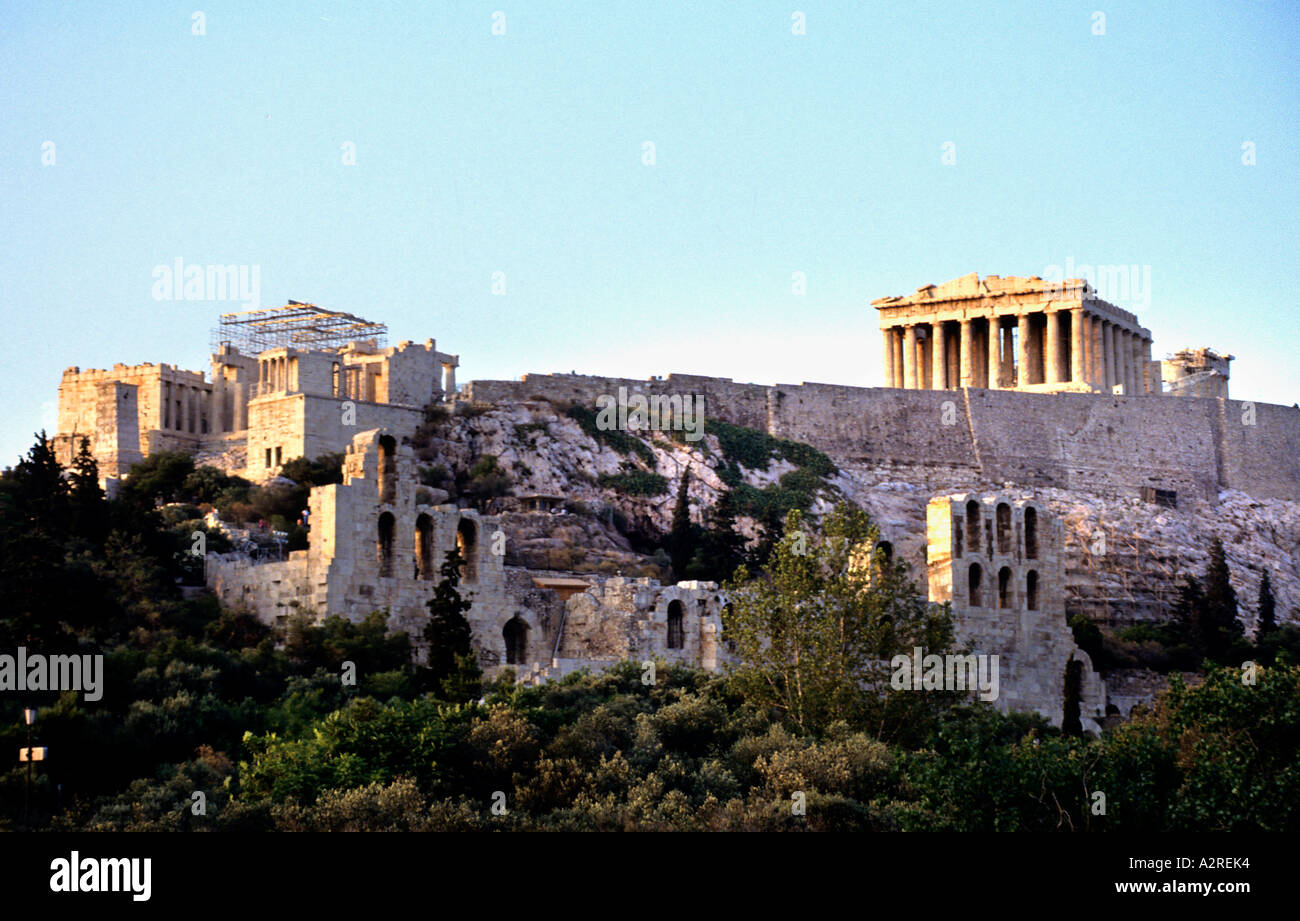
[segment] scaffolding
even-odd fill
[[[211,349],[214,354],[220,353],[224,347],[236,347],[242,354],[256,355],[266,350],[285,347],[301,349],[339,349],[354,341],[365,341],[377,348],[386,346],[387,326],[344,312],[325,309],[312,304],[290,300],[285,306],[224,314],[220,315],[220,325],[211,332]]]

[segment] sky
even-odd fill
[[[57,430],[57,388],[63,370],[152,362],[208,371],[209,334],[221,313],[302,300],[388,324],[390,344],[429,339],[460,358],[459,381],[567,371],[643,378],[677,371],[759,383],[881,384],[881,349],[874,300],[965,275],[1044,275],[1067,266],[1124,266],[1137,287],[1108,296],[1153,332],[1155,355],[1206,345],[1234,355],[1231,396],[1289,405],[1300,400],[1300,306],[1293,286],[1300,280],[1300,4],[1179,2],[817,3],[720,2],[250,3],[28,5],[0,0],[0,309],[7,347],[0,365],[0,467],[14,463],[40,429]],[[256,305],[213,290],[168,299],[158,282],[178,258],[185,265],[241,265],[259,280]]]

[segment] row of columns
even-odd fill
[[[290,389],[290,358],[286,356],[259,360],[259,395],[263,395],[269,392],[286,391]]]
[[[1026,384],[1080,382],[1110,393],[1118,386],[1126,396],[1157,392],[1150,379],[1151,341],[1138,332],[1077,307],[1068,311],[1015,314],[1014,327],[1018,335],[1018,355],[1013,357],[1013,327],[1004,317],[970,318],[958,321],[904,324],[883,329],[883,363],[886,386],[910,389],[955,389],[961,387],[1007,388]],[[959,335],[949,335],[952,323],[960,324]]]
[[[159,416],[159,425],[164,430],[197,434],[206,433],[205,422],[209,415],[209,390],[174,381],[163,380],[159,398],[162,404]]]

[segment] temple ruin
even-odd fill
[[[1091,285],[1080,279],[1052,282],[1037,278],[987,276],[982,279],[974,273],[944,284],[922,286],[912,296],[876,299],[871,305],[879,312],[886,386],[909,389],[951,390],[966,387],[1044,392],[1064,391],[1119,393],[1130,396],[1161,392],[1159,366],[1151,360],[1152,336],[1135,315],[1097,297]]]

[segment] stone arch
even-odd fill
[[[1012,554],[1012,514],[1010,505],[1004,502],[998,504],[996,508],[996,521],[997,549],[999,554]]]
[[[505,647],[505,663],[511,665],[522,665],[527,663],[527,646],[529,629],[527,624],[517,613],[503,627],[502,634]]]
[[[1038,530],[1037,511],[1033,506],[1025,507],[1024,516],[1025,553],[1027,559],[1038,559]]]
[[[882,555],[885,562],[892,562],[894,555],[894,548],[892,542],[885,540],[880,540],[877,545],[877,549]]]
[[[1031,611],[1035,611],[1039,609],[1039,577],[1036,570],[1029,570],[1026,575],[1026,608]]]
[[[418,579],[428,581],[434,578],[436,571],[436,565],[434,541],[434,531],[431,517],[426,513],[422,513],[417,517],[415,530],[416,544],[417,574]]]
[[[666,648],[671,649],[682,649],[684,645],[684,609],[680,600],[674,600],[669,603],[667,613],[667,633]]]
[[[393,577],[393,566],[395,531],[395,519],[392,513],[384,512],[379,516],[377,531],[377,557],[380,577]]]
[[[972,563],[969,568],[968,575],[968,599],[970,607],[980,607],[982,599],[982,567],[977,563]]]
[[[981,512],[980,503],[972,499],[966,503],[967,548],[968,552],[978,553],[980,549],[980,530]]]
[[[998,604],[998,608],[1005,609],[1012,607],[1012,586],[1011,571],[1009,567],[1003,566],[998,573],[997,598]]]
[[[380,457],[379,478],[379,504],[391,504],[395,503],[396,485],[396,439],[391,435],[382,435],[378,440]]]
[[[456,545],[463,559],[460,569],[460,578],[462,582],[471,583],[477,580],[477,527],[471,519],[461,518],[457,526]]]

